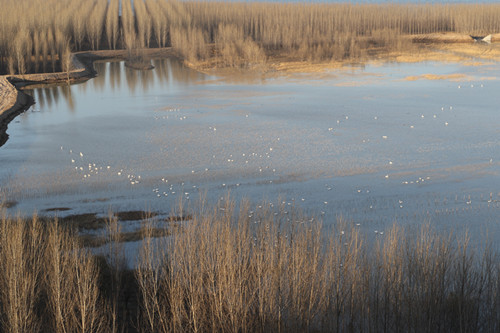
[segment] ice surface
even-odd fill
[[[108,210],[149,210],[169,214],[181,196],[189,205],[203,192],[213,203],[230,192],[235,201],[245,197],[254,202],[283,200],[330,223],[340,216],[359,224],[366,231],[384,230],[396,222],[403,225],[418,225],[428,222],[442,230],[470,230],[471,234],[480,235],[487,230],[497,240],[500,236],[500,114],[499,110],[500,68],[497,63],[475,67],[436,63],[368,65],[363,68],[340,69],[318,79],[310,75],[235,82],[208,76],[190,70],[173,60],[156,60],[154,71],[134,71],[117,62],[95,64],[100,76],[80,85],[41,88],[32,91],[37,104],[9,124],[10,139],[0,150],[0,188],[8,199],[19,203],[8,212],[26,214],[55,207],[72,208],[60,215],[88,212],[107,214]],[[443,75],[464,74],[459,80],[408,80],[404,78],[426,74]]]

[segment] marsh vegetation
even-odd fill
[[[107,244],[102,255],[81,247],[72,229],[56,220],[41,220],[35,216],[27,221],[3,216],[1,220],[0,256],[0,280],[1,330],[7,332],[45,331],[62,332],[106,332],[110,331],[177,332],[218,331],[222,332],[309,331],[383,331],[387,332],[406,331],[431,332],[438,328],[444,332],[496,332],[500,327],[500,268],[497,255],[486,242],[480,251],[470,248],[467,235],[438,236],[428,225],[416,230],[404,230],[396,226],[385,234],[379,234],[375,242],[367,241],[354,224],[339,219],[333,228],[324,228],[317,220],[306,217],[287,205],[276,207],[266,204],[253,207],[242,201],[238,209],[230,199],[211,207],[201,205],[189,220],[178,220],[179,227],[168,237],[154,239],[157,222],[151,220],[143,225],[141,251],[135,268],[127,267],[120,223],[111,215],[106,224]]]
[[[494,332],[500,331],[500,263],[497,246],[478,231],[483,224],[497,231],[500,194],[489,176],[498,174],[495,110],[492,106],[498,84],[484,77],[484,70],[495,76],[498,69],[485,68],[466,76],[440,65],[445,79],[451,71],[461,82],[420,88],[401,77],[387,85],[378,75],[389,68],[375,69],[366,89],[366,77],[341,79],[310,85],[229,86],[203,78],[169,59],[154,62],[155,71],[131,71],[122,63],[96,64],[97,70],[113,69],[111,75],[98,77],[89,85],[38,88],[34,93],[38,103],[29,116],[41,129],[26,126],[18,137],[26,141],[3,150],[0,196],[0,332],[269,332],[273,331]],[[237,3],[158,0],[44,0],[3,0],[0,16],[0,72],[14,74],[69,71],[72,52],[92,50],[128,50],[128,66],[146,68],[151,63],[140,56],[143,49],[173,47],[185,61],[205,67],[260,67],[272,58],[313,62],[360,60],[387,52],[412,49],[414,35],[448,32],[480,36],[500,31],[500,5],[395,5]],[[209,189],[213,200],[228,190],[260,200],[264,194],[289,191],[292,200],[256,205],[227,199],[195,206],[189,197]],[[163,212],[176,195],[188,203],[168,218]],[[128,209],[106,215],[93,213],[114,204]],[[475,227],[474,242],[467,233],[448,233],[465,225]],[[51,216],[61,214],[63,218],[31,216],[32,206]],[[296,202],[323,217],[319,218],[300,213]],[[156,213],[146,213],[135,206],[153,203]],[[139,255],[132,257],[127,247],[140,243]],[[27,218],[8,216],[18,208]],[[69,117],[57,109],[71,110]]]
[[[408,49],[412,43],[408,35],[450,32],[469,34],[478,36],[500,32],[500,4],[471,5],[405,4],[305,4],[216,2],[164,0],[92,0],[71,0],[63,2],[55,0],[3,0],[0,18],[0,73],[17,74],[58,71],[66,71],[71,67],[70,53],[75,51],[110,49],[126,49],[132,52],[144,48],[174,47],[180,55],[190,62],[208,61],[205,66],[239,67],[265,63],[269,57],[286,56],[298,60],[319,61],[342,60],[356,60],[385,51]]]

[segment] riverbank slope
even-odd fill
[[[28,86],[44,84],[68,84],[85,81],[96,76],[97,74],[92,64],[97,61],[114,60],[126,60],[130,62],[130,67],[137,69],[142,69],[134,65],[136,62],[142,65],[144,57],[149,58],[176,56],[171,48],[162,48],[160,49],[144,49],[133,52],[132,53],[126,50],[107,50],[99,51],[79,52],[71,54],[72,69],[67,72],[44,73],[17,75],[6,75],[0,76],[0,147],[4,144],[8,138],[6,132],[9,122],[32,105],[34,101],[32,97],[22,92],[22,89]],[[141,61],[134,61],[138,59]]]

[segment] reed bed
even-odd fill
[[[103,299],[98,288],[99,271],[94,258],[88,250],[81,249],[77,244],[76,238],[56,222],[46,225],[35,216],[29,221],[18,219],[8,219],[3,215],[1,223],[0,255],[1,259],[0,290],[0,331],[5,332],[96,332],[107,331],[107,313]]]
[[[80,247],[75,235],[68,226],[52,220],[42,220],[34,216],[29,221],[2,216],[0,227],[0,331],[11,332],[104,332],[113,331],[166,332],[234,332],[303,331],[328,332],[352,331],[397,332],[497,332],[500,328],[500,263],[496,251],[486,244],[479,250],[470,247],[467,235],[454,236],[437,234],[428,225],[416,230],[404,230],[397,226],[374,241],[362,235],[355,225],[339,219],[333,228],[324,228],[320,222],[305,217],[289,206],[273,207],[263,204],[253,208],[246,202],[239,203],[239,208],[229,199],[214,206],[202,205],[188,219],[175,220],[183,227],[166,238],[152,238],[156,223],[150,222],[143,226],[142,248],[135,269],[126,268],[123,239],[118,220],[110,214],[106,229],[107,244],[104,257]]]
[[[483,35],[500,32],[500,4],[359,4],[269,3],[160,0],[131,0],[68,0],[63,2],[56,0],[2,0],[2,10],[0,14],[0,73],[16,74],[69,70],[68,52],[107,49],[138,49],[146,47],[174,47],[187,61],[196,62],[210,60],[213,66],[228,67],[238,67],[264,63],[267,58],[283,54],[295,59],[310,61],[355,60],[370,56],[380,50],[386,51],[407,49],[411,43],[406,35],[452,32],[475,35]]]

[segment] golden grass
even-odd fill
[[[413,81],[421,79],[432,80],[447,80],[456,81],[464,79],[467,76],[464,74],[460,74],[456,73],[458,74],[439,75],[435,74],[424,74],[417,76],[408,76],[404,79],[407,81]]]
[[[413,63],[425,61],[453,62],[464,62],[470,59],[469,57],[451,52],[443,55],[443,52],[436,51],[432,51],[427,52],[409,53],[405,52],[401,53],[395,53],[392,55],[397,62],[406,63]]]
[[[491,46],[480,44],[455,45],[451,44],[447,44],[439,48],[444,52],[453,53],[468,58],[473,57],[486,60],[500,61],[500,47],[496,44]]]
[[[3,0],[0,16],[0,73],[18,74],[53,71],[68,71],[68,52],[108,48],[133,50],[137,48],[173,46],[183,57],[194,65],[204,63],[219,67],[251,67],[264,64],[275,56],[286,55],[290,61],[325,62],[349,60],[354,61],[376,56],[382,52],[408,50],[413,42],[472,42],[470,35],[481,36],[492,34],[492,42],[500,39],[500,4],[446,4],[348,4],[231,2],[159,0],[139,0],[132,2],[128,0],[69,0],[62,2],[58,0]],[[120,4],[123,11],[119,17]]]

